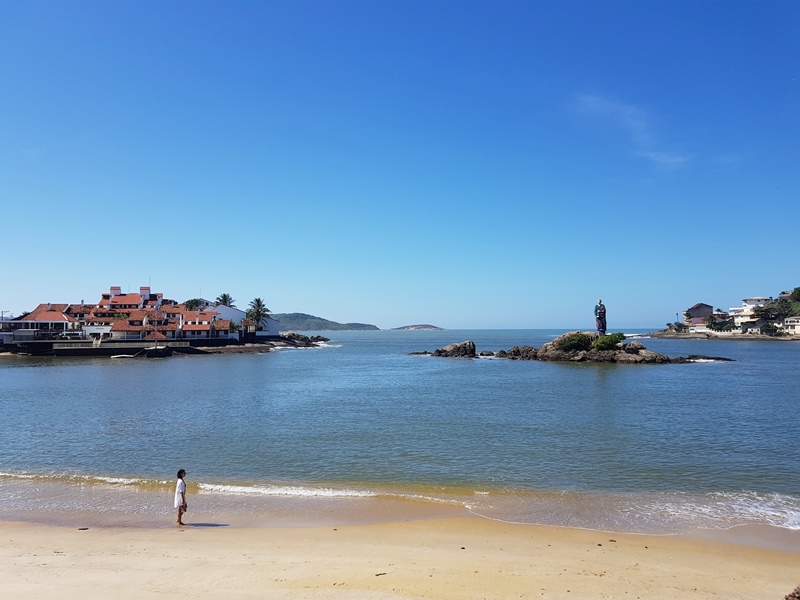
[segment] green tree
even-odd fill
[[[778,336],[780,333],[778,328],[774,324],[768,323],[761,327],[761,333],[765,335],[772,336]]]
[[[781,320],[793,314],[793,304],[790,300],[784,299],[780,299],[778,300],[765,303],[764,306],[758,306],[753,309],[753,313],[756,318],[771,320]]]
[[[203,303],[202,299],[196,298],[185,300],[184,304],[187,310],[193,311],[199,310]]]
[[[800,287],[795,287],[789,298],[790,301],[795,302],[800,302]]]
[[[236,308],[235,303],[234,305],[235,300],[230,294],[224,293],[216,298],[216,302],[218,305],[222,305],[233,308]]]
[[[247,318],[253,320],[260,328],[262,319],[268,316],[271,311],[266,306],[261,298],[254,298],[249,304],[249,308],[246,312]]]

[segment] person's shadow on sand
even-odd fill
[[[184,523],[184,527],[206,528],[229,527],[229,524],[213,523]]]

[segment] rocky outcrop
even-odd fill
[[[529,346],[516,346],[507,351],[503,349],[494,354],[496,358],[505,358],[519,360],[537,360],[537,352],[536,348]]]
[[[313,336],[308,336],[293,332],[284,332],[279,335],[285,342],[298,347],[311,347],[320,342],[326,342],[330,341],[329,338],[317,335]]]
[[[441,349],[438,349],[433,352],[433,356],[441,357],[464,358],[476,358],[476,347],[473,341],[465,341],[465,342],[450,344]]]
[[[644,363],[655,364],[671,363],[671,359],[664,355],[648,350],[638,340],[627,344],[619,342],[611,349],[597,349],[593,347],[599,336],[595,333],[582,333],[577,331],[567,333],[544,345],[537,352],[535,359],[545,361],[580,362],[634,364]],[[574,349],[569,347],[568,341],[574,340],[576,336],[584,336],[586,349]]]
[[[619,342],[612,337],[600,339],[596,333],[585,333],[574,331],[563,335],[537,349],[530,346],[516,346],[508,350],[502,350],[495,352],[481,352],[479,356],[521,360],[630,364],[653,364],[688,363],[702,361],[731,361],[727,358],[693,355],[686,357],[672,358],[647,349],[638,339],[629,343]],[[461,343],[451,344],[433,352],[420,352],[412,354],[431,354],[438,357],[476,358],[475,342],[467,341]]]

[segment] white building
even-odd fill
[[[212,308],[219,313],[220,318],[229,320],[241,325],[242,321],[247,318],[246,312],[234,307],[229,307],[223,304],[219,304]],[[279,322],[271,317],[266,317],[261,320],[260,326],[260,330],[256,331],[256,337],[275,337],[279,336]]]
[[[793,317],[788,317],[784,320],[783,329],[784,333],[788,335],[800,336],[800,316],[791,316]]]
[[[271,317],[266,317],[261,320],[261,330],[256,331],[256,337],[275,337],[280,335],[279,328],[279,322]]]
[[[756,307],[763,306],[768,302],[772,301],[772,298],[766,297],[752,297],[743,299],[743,303],[741,307],[734,307],[729,309],[729,314],[734,317],[734,326],[739,329],[741,329],[743,323],[755,321],[754,314],[754,310]]]

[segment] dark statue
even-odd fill
[[[596,320],[596,327],[598,334],[602,336],[606,335],[607,324],[606,323],[606,308],[601,299],[598,299],[597,304],[594,308],[594,313]]]

